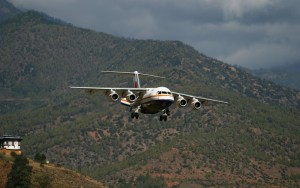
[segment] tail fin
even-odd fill
[[[133,77],[134,88],[140,88],[140,84],[138,72],[136,71],[134,71],[134,79]]]
[[[147,74],[140,73],[137,71],[131,72],[127,72],[111,71],[102,71],[100,72],[106,73],[110,73],[125,74],[134,75],[133,80],[134,88],[140,88],[140,86],[139,75],[151,77],[160,78],[166,78],[164,77],[158,76]]]

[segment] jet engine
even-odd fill
[[[114,102],[118,100],[119,99],[119,95],[113,90],[112,89],[109,93],[108,91],[108,95],[110,99]]]
[[[178,107],[185,107],[187,104],[187,100],[181,96],[178,96],[176,103]]]
[[[127,91],[126,94],[126,96],[125,96],[127,100],[128,101],[132,102],[136,100],[136,96],[133,92],[129,91]]]
[[[199,110],[202,106],[201,102],[199,100],[195,99],[194,99],[190,102],[192,103],[190,103],[194,110]]]

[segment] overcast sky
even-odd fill
[[[181,41],[192,46],[200,52],[223,61],[227,63],[241,65],[250,68],[262,68],[290,63],[300,63],[300,0],[7,0],[19,8],[37,10],[77,26],[104,32],[118,36],[129,38],[144,39],[177,40]]]

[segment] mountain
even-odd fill
[[[300,95],[299,91],[280,86],[268,81],[256,77],[236,67],[229,65],[200,53],[191,47],[178,41],[135,40],[115,37],[111,35],[59,23],[40,13],[29,11],[0,24],[0,67],[0,86],[1,134],[19,135],[23,137],[22,147],[27,156],[33,156],[37,153],[45,153],[51,162],[75,169],[80,169],[81,172],[112,186],[132,187],[142,182],[153,184],[162,180],[168,186],[188,187],[199,186],[299,186],[300,168],[299,151],[300,119]],[[110,103],[106,97],[99,94],[92,95],[76,90],[71,90],[68,86],[104,86],[127,87],[132,84],[132,78],[101,74],[101,70],[138,71],[145,73],[163,76],[167,79],[142,79],[142,86],[147,87],[165,86],[175,91],[187,93],[228,101],[229,105],[210,104],[199,111],[193,111],[189,106],[184,109],[172,108],[168,122],[160,122],[157,115],[141,115],[138,120],[130,120],[128,109],[117,103]]]
[[[249,70],[250,72],[251,73],[258,77],[271,81],[272,81],[283,86],[285,86],[290,87],[295,89],[300,90],[300,82],[299,84],[300,76],[300,65],[299,63],[295,63],[293,64],[283,65],[278,67],[268,68],[270,69],[265,69]]]
[[[0,23],[10,18],[15,16],[16,15],[21,13],[21,11],[14,6],[14,5],[10,3],[5,0],[0,0]]]
[[[29,166],[32,167],[30,181],[33,187],[65,187],[63,188],[72,187],[78,187],[101,188],[106,187],[102,184],[86,176],[81,175],[78,173],[64,168],[53,164],[45,164],[41,165],[40,163],[35,162],[31,160],[27,160],[29,161]],[[1,179],[0,180],[0,187],[6,187],[9,175],[12,170],[13,166],[13,158],[5,156],[0,154],[0,165],[1,169],[0,174]],[[19,173],[21,169],[19,165]]]

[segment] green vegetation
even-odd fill
[[[45,164],[46,162],[46,158],[45,154],[41,153],[37,153],[36,155],[35,153],[34,159],[35,161],[40,163],[41,164]]]
[[[154,186],[160,186],[166,181],[184,185],[225,186],[297,186],[299,181],[298,175],[293,169],[300,169],[299,151],[300,119],[299,91],[284,88],[267,81],[259,79],[242,70],[201,54],[189,46],[177,41],[129,40],[60,23],[40,13],[34,12],[27,12],[0,25],[0,67],[0,85],[1,89],[0,98],[1,125],[0,134],[23,135],[22,148],[27,155],[40,161],[44,153],[51,162],[73,168],[113,186],[119,184],[125,186],[147,185],[155,182]],[[157,115],[141,115],[140,119],[135,121],[131,120],[127,109],[116,103],[110,104],[106,97],[100,94],[90,95],[77,90],[71,90],[68,86],[106,86],[127,87],[131,85],[132,78],[121,77],[101,74],[100,70],[115,70],[130,71],[137,70],[141,72],[166,76],[164,80],[142,79],[142,85],[146,87],[166,86],[175,91],[182,92],[229,101],[229,105],[210,104],[199,111],[172,108],[169,122],[160,122]],[[45,186],[50,180],[43,178],[36,181]],[[153,174],[165,175],[163,179],[151,178]]]
[[[166,183],[165,185],[164,180],[162,177],[154,178],[150,177],[150,175],[148,174],[145,176],[138,176],[136,180],[133,182],[126,182],[126,180],[122,179],[119,180],[119,185],[117,185],[121,188],[139,188],[141,187],[146,188],[159,188],[166,187]]]
[[[22,155],[17,155],[15,154],[13,155],[14,159],[14,163],[12,167],[12,169],[8,177],[7,188],[13,188],[18,187],[27,188],[31,187],[31,176],[32,168],[33,167],[29,166],[29,162],[27,158],[26,157]]]

